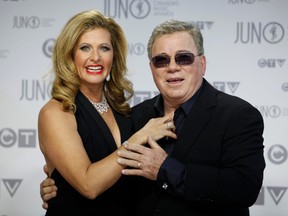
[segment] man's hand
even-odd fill
[[[139,145],[128,144],[124,145],[125,149],[119,150],[117,154],[119,157],[117,161],[119,164],[128,166],[128,168],[122,170],[122,174],[127,175],[133,175],[142,176],[148,179],[152,180],[156,180],[161,165],[168,155],[167,154],[164,149],[162,149],[149,135],[148,139],[148,143],[151,148]]]
[[[56,196],[57,194],[57,188],[53,179],[49,178],[48,170],[47,165],[44,165],[43,169],[45,173],[47,176],[47,178],[42,181],[40,185],[40,192],[41,198],[43,202],[42,206],[44,209],[48,209],[48,205],[47,201]]]

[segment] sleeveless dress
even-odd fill
[[[133,177],[123,176],[111,187],[93,200],[87,199],[79,193],[63,178],[59,172],[55,169],[52,173],[51,177],[54,179],[58,188],[57,196],[48,202],[49,206],[45,216],[65,215],[74,216],[87,216],[91,215],[95,216],[112,215],[124,215],[126,216],[133,215],[134,209],[133,201],[136,201],[132,193],[133,191]],[[79,133],[81,137],[84,147],[92,163],[100,160],[107,156],[116,150],[117,146],[109,129],[105,122],[100,115],[86,97],[79,91],[78,91],[75,102],[77,106],[77,110],[75,114]],[[122,143],[131,136],[131,123],[130,118],[124,116],[114,111],[113,111],[120,130]]]

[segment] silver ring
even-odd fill
[[[137,164],[138,169],[139,167],[140,169],[141,164],[139,161]]]
[[[167,129],[170,130],[172,129],[173,125],[174,124],[170,121],[168,122],[167,123]]]

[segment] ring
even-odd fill
[[[174,124],[170,121],[168,122],[167,123],[167,129],[170,130],[172,129],[173,125]]]
[[[137,164],[138,169],[139,167],[140,169],[141,164],[139,161]]]

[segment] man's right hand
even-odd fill
[[[41,198],[43,202],[42,206],[44,209],[48,209],[48,205],[47,201],[56,196],[57,194],[57,188],[53,179],[49,178],[48,174],[48,170],[47,165],[44,165],[43,169],[45,173],[47,176],[47,178],[42,181],[40,185],[40,192]]]

